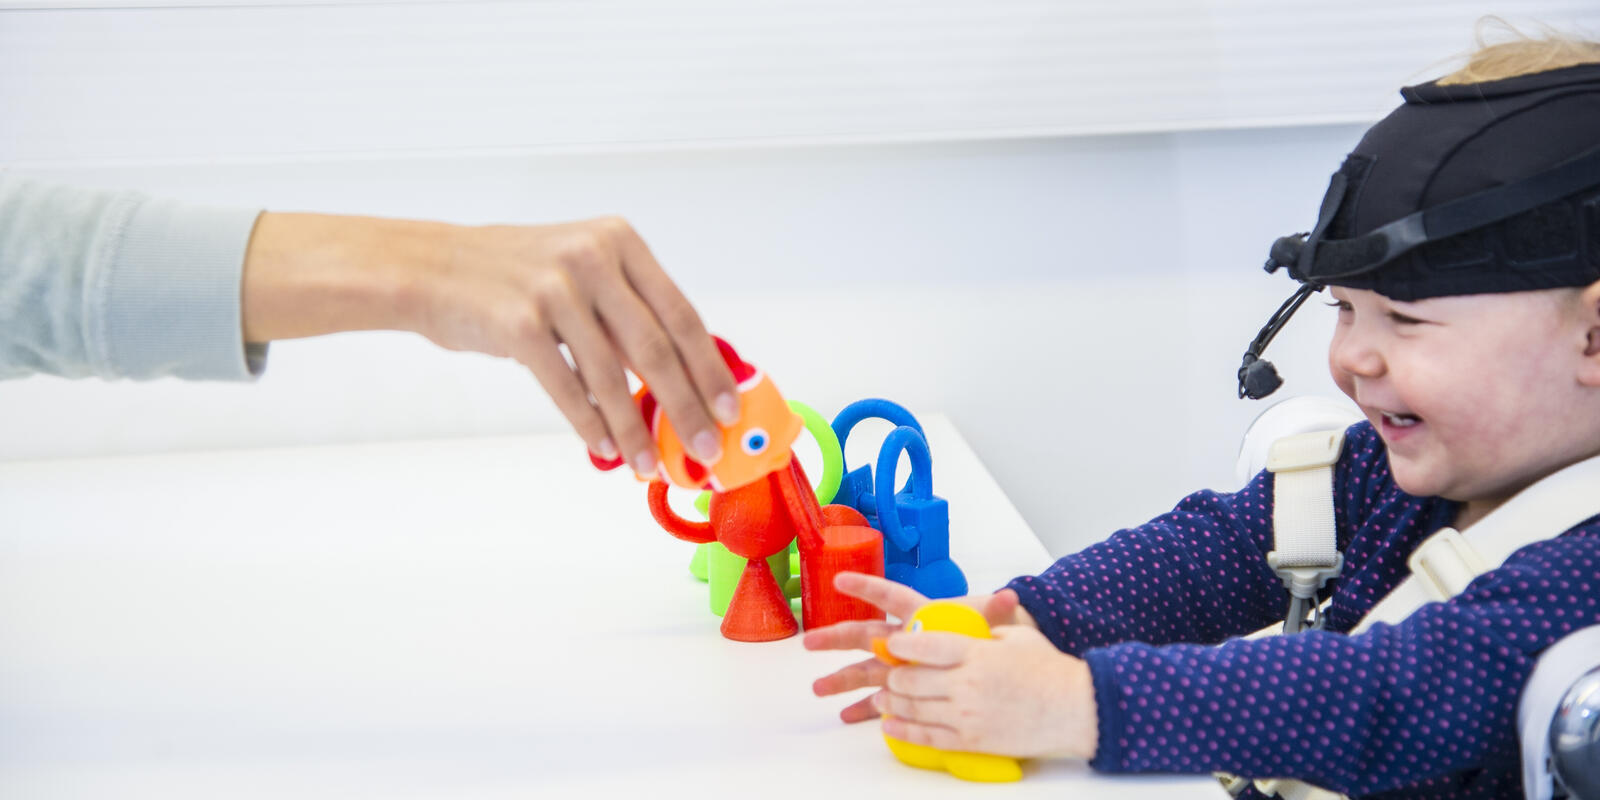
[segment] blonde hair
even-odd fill
[[[1477,50],[1470,55],[1465,66],[1436,81],[1442,85],[1480,83],[1590,63],[1600,63],[1600,43],[1546,28],[1540,37],[1530,37],[1503,19],[1491,16],[1480,19],[1476,29]],[[1490,44],[1486,34],[1497,29],[1512,36],[1511,40]]]

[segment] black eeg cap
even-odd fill
[[[1588,64],[1482,83],[1450,85],[1431,83],[1401,89],[1406,102],[1368,131],[1333,177],[1312,233],[1278,240],[1269,265],[1285,266],[1296,280],[1373,290],[1395,300],[1408,301],[1448,295],[1529,290],[1584,285],[1600,279],[1600,64]]]
[[[1444,85],[1433,82],[1400,90],[1405,103],[1368,131],[1332,178],[1313,230],[1277,239],[1264,268],[1269,272],[1282,268],[1303,285],[1257,336],[1239,369],[1240,396],[1263,397],[1279,381],[1252,377],[1272,368],[1259,355],[1306,294],[1329,284],[1369,290],[1403,302],[1450,295],[1520,291],[1587,285],[1600,279],[1600,64],[1586,64],[1483,83]]]

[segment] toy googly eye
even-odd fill
[[[763,428],[751,428],[741,436],[741,449],[748,455],[756,455],[766,450],[771,438]]]
[[[923,621],[920,619],[914,619],[908,627],[908,631],[914,633],[923,631]]]

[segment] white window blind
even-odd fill
[[[1438,76],[1473,45],[1473,22],[1486,12],[1590,35],[1600,32],[1600,3],[1584,0],[1500,4],[1430,0],[1055,0],[747,0],[475,2],[61,3],[0,0],[0,164],[268,159],[747,144],[989,138],[1371,121],[1397,103],[1396,87]]]

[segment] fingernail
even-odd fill
[[[599,443],[597,453],[602,459],[611,460],[617,458],[618,452],[614,444],[611,439],[608,437],[602,439]]]
[[[653,476],[656,472],[656,462],[654,457],[650,451],[641,451],[634,459],[633,463],[636,472],[644,476]]]
[[[871,704],[875,710],[881,712],[886,711],[887,703],[884,695],[881,691],[871,696]]]
[[[738,401],[734,395],[727,393],[722,393],[716,397],[713,403],[713,412],[719,422],[726,425],[730,425],[738,421],[740,414],[740,409]]]
[[[699,432],[693,439],[693,445],[696,458],[704,464],[710,465],[719,460],[721,456],[720,437],[708,430]]]

